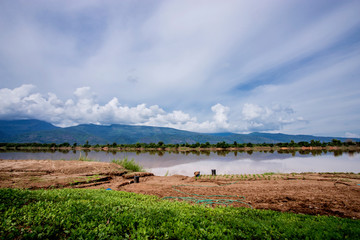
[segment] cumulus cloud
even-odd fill
[[[164,111],[159,107],[155,105],[147,108],[145,104],[140,104],[135,107],[121,106],[117,98],[114,98],[104,105],[99,105],[95,100],[95,94],[91,91],[89,87],[85,87],[79,88],[74,92],[75,100],[69,99],[64,102],[58,98],[55,94],[49,93],[46,97],[38,93],[32,93],[35,87],[31,85],[23,85],[14,89],[0,89],[0,99],[6,99],[6,101],[2,101],[0,107],[0,118],[35,118],[51,122],[57,125],[64,126],[85,123],[105,124],[114,123],[143,123],[150,117],[160,114],[164,114]]]
[[[96,102],[96,96],[89,87],[77,88],[74,93],[75,100],[69,99],[64,102],[58,98],[55,94],[50,93],[46,96],[34,92],[35,86],[31,85],[23,85],[14,89],[0,89],[0,99],[2,99],[0,107],[0,118],[4,119],[19,118],[35,118],[51,122],[60,126],[66,126],[84,123],[105,124],[117,123],[145,125],[166,126],[177,126],[187,128],[197,127],[194,125],[201,125],[195,117],[191,117],[190,115],[178,110],[168,113],[157,105],[147,106],[144,104],[140,104],[134,107],[125,106],[121,105],[116,97],[112,98],[107,104],[101,105]],[[221,111],[216,113],[217,126],[221,125],[220,119],[222,109],[220,105],[215,105],[215,111]],[[217,130],[213,128],[209,130]]]
[[[170,127],[185,130],[200,132],[237,131],[238,132],[259,129],[266,129],[277,120],[278,127],[284,124],[289,124],[295,121],[288,118],[283,114],[285,110],[276,106],[272,109],[248,103],[243,106],[242,119],[235,120],[229,118],[230,108],[219,103],[212,106],[211,109],[213,115],[211,119],[203,121],[198,121],[197,117],[179,110],[167,112],[158,105],[147,106],[146,104],[139,104],[135,107],[123,106],[115,96],[110,101],[103,105],[97,103],[95,93],[91,91],[90,87],[85,87],[77,88],[74,93],[75,98],[64,101],[60,99],[53,93],[49,93],[45,96],[35,92],[35,86],[31,85],[23,85],[17,88],[11,89],[0,89],[0,98],[5,100],[1,101],[0,110],[0,119],[14,119],[34,118],[50,122],[59,126],[70,126],[84,123],[103,124],[112,124],[116,123],[138,125]],[[277,116],[282,116],[277,119],[274,118]]]
[[[294,117],[294,110],[290,107],[284,107],[278,104],[270,106],[263,106],[251,103],[244,103],[242,110],[242,115],[244,130],[251,131],[277,131],[282,130],[284,126],[300,122],[306,122],[302,116]]]
[[[245,120],[251,120],[259,118],[267,118],[267,116],[271,113],[270,109],[266,108],[263,108],[257,105],[253,104],[245,103],[243,108],[242,113],[244,117]]]
[[[211,107],[211,110],[215,113],[214,118],[215,123],[218,128],[228,129],[229,127],[228,117],[227,115],[230,109],[229,108],[218,103],[218,104],[215,105]]]

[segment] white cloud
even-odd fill
[[[351,138],[349,139],[354,138],[360,138],[360,134],[350,133],[352,132],[346,132],[345,135],[346,138]]]
[[[306,65],[293,72],[285,78],[285,83],[280,83],[260,86],[250,91],[246,100],[253,104],[265,106],[267,109],[274,110],[269,106],[273,103],[282,103],[292,107],[289,108],[284,107],[283,111],[293,115],[296,124],[284,125],[283,132],[295,134],[311,134],[327,136],[344,136],[345,132],[354,132],[358,134],[359,128],[357,123],[360,118],[360,112],[357,110],[360,103],[360,82],[356,80],[359,72],[360,51],[356,48],[350,53],[346,51],[339,54],[332,54],[311,62],[311,66]],[[259,116],[267,116],[265,109],[254,107],[244,108],[245,115],[249,120]],[[286,121],[293,118],[289,115]],[[297,121],[300,116],[304,118]],[[284,122],[284,118],[278,120]]]
[[[244,103],[241,113],[241,117],[243,121],[244,131],[252,132],[253,131],[276,131],[283,130],[284,126],[300,122],[305,122],[304,118],[300,116],[294,118],[293,113],[294,115],[294,110],[290,107],[284,107],[278,104],[270,106],[263,106],[252,103]]]
[[[271,114],[270,109],[266,108],[263,108],[257,105],[253,104],[245,103],[243,108],[242,113],[244,117],[245,120],[251,120],[259,118],[266,118]]]
[[[230,109],[229,108],[218,103],[218,104],[215,105],[211,107],[211,110],[215,113],[214,118],[215,123],[218,129],[228,129],[230,125],[229,124],[227,115]]]
[[[255,75],[260,72],[264,72],[273,68],[278,68],[283,65],[311,56],[332,46],[340,41],[355,28],[359,26],[360,20],[357,16],[360,9],[359,2],[350,2],[331,10],[322,15],[315,16],[311,19],[302,19],[302,25],[298,28],[293,28],[295,23],[291,21],[302,13],[290,7],[289,15],[287,16],[290,21],[284,22],[281,30],[288,29],[287,33],[277,34],[271,34],[271,31],[279,31],[272,28],[259,34],[270,33],[266,37],[266,41],[259,39],[255,40],[259,47],[262,51],[252,52],[247,58],[246,64],[240,67],[243,75],[247,75],[250,77],[245,79],[251,79],[251,75]],[[278,22],[283,19],[274,16],[270,20]],[[303,7],[303,4],[298,2],[293,5]],[[285,8],[289,7],[286,3]],[[281,9],[280,6],[277,10]]]
[[[234,131],[238,132],[259,129],[274,128],[276,117],[281,116],[277,120],[278,129],[284,124],[289,124],[295,122],[283,108],[276,106],[271,110],[263,107],[252,104],[245,104],[243,110],[242,119],[237,121],[233,119],[229,119],[230,108],[219,103],[212,106],[211,110],[213,113],[212,119],[206,120],[201,122],[194,116],[179,110],[175,110],[171,112],[167,112],[157,105],[147,106],[144,104],[139,104],[134,107],[124,106],[120,104],[118,99],[115,97],[105,104],[101,105],[96,102],[96,94],[88,87],[77,88],[74,93],[75,100],[70,99],[63,101],[54,94],[50,93],[46,96],[34,92],[35,85],[23,85],[14,89],[0,89],[0,98],[7,101],[1,101],[0,110],[0,118],[4,119],[19,118],[34,118],[50,122],[59,126],[70,126],[84,123],[105,124],[112,124],[116,123],[168,127],[198,132],[207,132]]]

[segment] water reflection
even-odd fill
[[[249,155],[253,154],[255,150],[246,150],[248,151],[240,150],[217,150],[213,151],[207,150],[192,150],[186,151],[172,150],[168,151],[164,150],[117,150],[110,150],[106,151],[98,149],[91,150],[87,149],[80,150],[70,149],[25,149],[9,150],[0,149],[0,153],[19,153],[23,152],[30,153],[37,153],[41,152],[46,153],[57,153],[55,152],[66,154],[72,151],[75,155],[78,152],[82,152],[86,153],[93,152],[99,153],[100,152],[106,153],[110,153],[115,156],[119,154],[131,152],[135,153],[136,155],[140,155],[146,153],[153,155],[164,156],[165,153],[169,154],[198,155],[196,156],[203,155],[209,156],[211,153],[215,153],[219,156],[225,156],[233,153],[236,157],[238,153],[245,153]],[[255,151],[255,152],[267,154],[267,153],[290,154],[294,156],[297,154],[318,156],[329,153],[327,152],[333,153],[334,156],[340,156],[344,153],[354,156],[353,155],[360,153],[360,149],[356,150],[341,150],[343,149],[329,150],[324,149],[322,150],[317,149],[315,150],[302,150],[282,149],[279,150],[265,150]]]
[[[333,151],[319,150],[302,150],[298,151],[286,150],[272,151],[274,150],[254,151],[198,151],[194,150],[190,151],[150,151],[140,150],[128,151],[70,150],[56,150],[31,149],[19,151],[8,151],[0,150],[0,159],[41,159],[64,160],[76,160],[82,157],[107,162],[109,162],[114,159],[120,159],[127,157],[136,161],[157,175],[164,175],[167,171],[171,174],[192,175],[195,170],[205,171],[210,173],[212,169],[217,169],[219,174],[244,173],[283,172],[322,172],[326,171],[337,172],[360,172],[360,159],[359,150],[355,151],[345,151],[337,150]]]

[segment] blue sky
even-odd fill
[[[330,136],[360,137],[360,1],[287,1],[283,0],[263,1],[133,1],[99,1],[95,0],[61,1],[15,1],[0,1],[0,119],[18,119],[35,118],[47,121],[59,126],[69,126],[83,123],[110,124],[114,123],[170,127],[199,132],[231,132],[244,133],[257,131]]]

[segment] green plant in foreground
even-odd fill
[[[244,208],[224,207],[211,208],[200,205],[194,205],[184,202],[162,200],[155,196],[151,196],[117,191],[76,189],[38,190],[34,191],[15,189],[0,189],[0,234],[3,239],[155,239],[356,239],[360,234],[360,220],[345,219],[336,217],[306,215]]]
[[[134,159],[132,159],[129,161],[127,157],[126,157],[121,160],[117,160],[113,159],[112,162],[113,163],[117,164],[121,166],[130,171],[137,172],[143,172],[145,171],[143,167],[140,165],[136,163]]]

